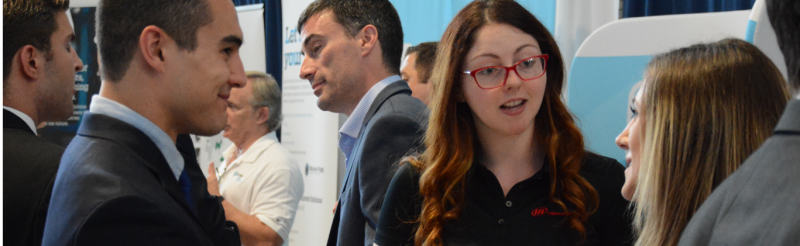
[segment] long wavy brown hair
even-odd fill
[[[466,55],[474,43],[476,33],[484,26],[491,24],[508,24],[534,37],[540,45],[542,53],[549,55],[546,87],[542,104],[534,121],[534,140],[546,155],[545,164],[551,169],[549,199],[569,213],[565,222],[576,231],[585,236],[584,224],[597,207],[598,197],[594,188],[579,175],[585,154],[583,138],[573,119],[572,115],[561,100],[564,72],[562,57],[554,39],[544,26],[535,17],[516,2],[508,0],[473,1],[457,14],[447,28],[440,43],[431,80],[433,87],[429,125],[425,137],[426,150],[418,157],[407,160],[421,172],[420,191],[423,202],[415,236],[415,245],[442,245],[442,232],[446,222],[458,219],[463,208],[465,180],[468,172],[473,165],[476,152],[480,151],[470,107],[459,99],[464,97],[459,85],[463,75],[461,69]]]

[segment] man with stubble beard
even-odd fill
[[[72,116],[75,74],[83,69],[83,64],[71,44],[75,36],[65,11],[69,8],[69,0],[3,0],[3,32],[4,38],[3,65],[3,154],[3,245],[40,245],[44,228],[49,200],[59,163],[64,149],[57,145],[37,137],[37,127],[41,122],[52,121],[63,121]]]
[[[309,5],[300,18],[298,25],[303,41],[302,51],[305,56],[302,64],[300,77],[309,81],[315,95],[319,98],[317,105],[322,110],[345,114],[348,118],[339,132],[339,147],[346,159],[346,172],[327,245],[372,245],[385,194],[396,170],[395,163],[407,154],[411,154],[421,146],[427,119],[427,106],[412,96],[408,84],[399,77],[403,36],[399,16],[388,0],[318,0]]]
[[[214,135],[224,128],[226,121],[225,113],[231,88],[242,87],[246,81],[239,51],[243,38],[233,3],[227,0],[101,0],[97,14],[97,33],[103,79],[99,94],[93,97],[89,112],[85,114],[77,135],[68,146],[61,161],[48,211],[43,245],[241,245],[235,224],[226,221],[220,200],[208,194],[206,180],[192,155],[186,155],[185,134]]]

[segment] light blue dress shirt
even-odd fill
[[[401,80],[400,75],[392,75],[380,81],[374,85],[370,89],[361,99],[352,113],[345,122],[339,132],[340,137],[339,140],[339,147],[344,154],[346,159],[345,164],[350,159],[350,155],[355,144],[356,140],[359,136],[364,119],[370,107],[373,103],[379,93],[389,85],[394,82]]]
[[[171,170],[175,176],[177,181],[184,168],[184,160],[177,148],[174,141],[164,131],[149,120],[126,106],[110,99],[95,94],[92,98],[89,112],[96,114],[102,114],[120,120],[133,126],[141,131],[153,141],[164,156]]]

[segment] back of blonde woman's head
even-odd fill
[[[725,39],[714,43],[693,45],[656,56],[649,64],[646,72],[641,116],[643,121],[642,154],[638,186],[634,195],[635,205],[635,227],[638,233],[636,245],[676,245],[683,230],[691,217],[713,190],[771,135],[789,98],[787,84],[774,64],[757,48],[751,44],[737,39]]]

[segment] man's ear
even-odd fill
[[[359,44],[362,49],[362,56],[367,56],[374,51],[376,46],[379,44],[377,28],[373,25],[370,24],[365,26],[359,33],[358,37],[359,39]]]
[[[19,51],[19,56],[18,58],[21,72],[23,76],[28,78],[32,80],[35,80],[42,76],[42,72],[44,72],[44,66],[46,59],[46,53],[38,49],[31,45],[24,45]]]
[[[269,115],[270,111],[268,107],[264,106],[259,108],[258,107],[257,118],[257,124],[262,125],[260,124],[264,124],[269,118]],[[269,130],[274,130],[272,129],[271,129]]]
[[[164,49],[167,43],[172,41],[161,28],[152,25],[144,28],[139,39],[139,49],[142,54],[144,61],[153,69],[159,72],[163,72],[165,65],[165,55]]]

